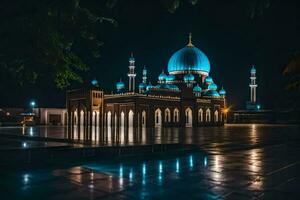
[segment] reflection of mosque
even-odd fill
[[[210,70],[210,64],[208,59],[205,54],[193,45],[190,36],[188,45],[173,54],[168,63],[167,73],[163,71],[158,77],[158,81],[156,85],[152,85],[151,82],[147,82],[147,71],[145,67],[142,72],[142,81],[138,86],[138,92],[136,92],[135,85],[135,80],[136,76],[135,69],[135,59],[132,54],[129,59],[128,88],[125,87],[125,83],[120,80],[116,85],[116,94],[104,95],[104,114],[105,124],[109,126],[133,126],[152,127],[163,126],[167,127],[174,126],[184,126],[189,127],[193,126],[214,125],[223,125],[223,118],[222,110],[225,105],[225,91],[222,87],[218,92],[218,88],[209,74]]]
[[[128,88],[121,80],[116,83],[116,91],[111,94],[105,94],[97,87],[98,83],[96,80],[92,81],[93,88],[68,91],[67,96],[68,120],[69,128],[69,132],[74,132],[74,127],[79,130],[84,129],[84,138],[89,140],[92,127],[96,127],[99,125],[107,127],[186,127],[199,126],[215,126],[224,124],[224,113],[222,113],[225,106],[225,98],[226,92],[222,87],[220,90],[209,74],[210,70],[210,63],[206,55],[192,44],[190,35],[188,44],[183,48],[174,53],[168,62],[167,73],[163,71],[158,77],[157,85],[153,85],[147,81],[147,70],[144,68],[142,72],[142,82],[138,84],[138,91],[136,87],[135,59],[132,54],[129,59]]]

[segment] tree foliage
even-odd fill
[[[290,61],[284,68],[283,73],[283,75],[287,77],[288,81],[288,83],[286,87],[289,90],[296,91],[300,92],[300,53],[298,52],[297,52]]]
[[[96,7],[86,5],[79,0],[70,0],[66,1],[56,0],[36,0],[18,1],[10,0],[1,3],[0,11],[1,15],[0,22],[1,27],[0,32],[0,59],[1,75],[16,80],[21,84],[28,82],[35,82],[40,79],[48,79],[54,82],[58,88],[65,88],[73,81],[82,81],[80,71],[88,70],[88,67],[82,59],[81,52],[90,52],[91,56],[96,58],[100,56],[100,48],[102,44],[100,37],[98,33],[101,29],[100,25],[104,22],[115,24],[113,19],[103,17],[101,10]]]

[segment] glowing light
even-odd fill
[[[27,143],[25,142],[24,141],[22,145],[24,149],[25,148],[27,147]]]
[[[163,169],[163,166],[161,160],[159,163],[159,173],[162,173]]]
[[[204,166],[206,167],[208,165],[208,161],[207,157],[204,157]]]
[[[146,165],[147,164],[143,163],[142,168],[142,184],[145,185],[146,183]]]
[[[29,135],[32,136],[33,136],[33,127],[30,127],[29,131]]]
[[[23,180],[26,185],[29,181],[29,174],[24,174],[23,179]]]
[[[132,182],[133,178],[133,170],[131,169],[129,173],[129,181]]]
[[[146,164],[144,163],[142,167],[142,171],[143,175],[146,175]]]
[[[179,159],[176,159],[176,173],[179,173],[180,167]]]
[[[36,102],[35,101],[31,101],[30,104],[33,108],[36,106]]]
[[[193,156],[191,155],[189,158],[189,164],[190,168],[193,168],[194,164],[193,160]]]
[[[123,177],[123,167],[124,166],[120,165],[119,172],[119,176],[122,177]]]

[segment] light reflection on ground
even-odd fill
[[[40,170],[11,171],[7,169],[0,171],[1,179],[0,183],[1,199],[125,199],[300,199],[298,190],[300,183],[300,140],[299,129],[294,126],[246,125],[231,125],[226,127],[185,129],[161,129],[158,135],[155,131],[151,137],[146,134],[141,136],[132,134],[132,143],[139,141],[147,143],[151,141],[178,142],[198,144],[202,152],[178,156],[131,158],[114,161],[105,161],[107,158],[99,158],[99,161],[87,162],[75,167],[56,167]],[[60,129],[53,128],[54,132],[47,127],[47,133],[49,137],[55,135]],[[32,131],[34,135],[42,132],[42,128],[33,127]],[[126,138],[122,136],[125,144]],[[30,129],[25,131],[30,134]],[[22,127],[19,132],[22,134]],[[11,130],[7,127],[6,131]]]

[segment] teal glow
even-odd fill
[[[145,89],[147,86],[148,85],[144,83],[140,83],[139,85],[139,89]]]
[[[98,81],[95,79],[94,78],[91,82],[92,85],[94,86],[98,86]]]
[[[208,76],[205,78],[205,82],[208,83],[213,83],[213,81],[212,77]]]
[[[260,111],[261,106],[259,104],[256,106],[258,111],[259,109]]]
[[[129,181],[132,182],[133,178],[133,170],[131,169],[129,173]]]
[[[214,83],[212,83],[208,85],[208,89],[211,90],[217,90],[217,85]]]
[[[150,90],[151,89],[155,87],[150,83],[149,83],[146,88],[146,90]]]
[[[120,165],[119,172],[119,176],[122,177],[123,177],[123,165]]]
[[[193,92],[202,92],[202,88],[197,84],[193,89]]]
[[[253,75],[254,74],[256,73],[256,69],[255,69],[254,65],[253,65],[250,71]]]
[[[184,73],[182,74],[189,72],[196,72],[209,73],[210,69],[210,63],[207,57],[202,51],[197,48],[193,46],[191,47],[187,46],[183,48],[174,53],[171,57],[168,63],[168,72],[170,73],[175,72]]]
[[[219,93],[215,90],[210,90],[206,91],[203,95],[205,97],[220,97]]]
[[[193,157],[192,154],[189,158],[189,164],[190,168],[193,168],[194,164]]]
[[[226,91],[222,88],[219,92],[220,95],[226,95]]]
[[[120,81],[116,83],[116,86],[117,90],[121,90],[125,88],[125,86],[124,82]]]
[[[30,104],[33,108],[36,106],[36,102],[35,101],[31,101]]]
[[[204,157],[204,166],[206,167],[208,165],[208,161],[207,157]]]
[[[179,173],[180,167],[179,159],[176,159],[176,173]]]
[[[161,81],[162,81],[166,80],[168,76],[163,72],[159,75],[158,79]]]
[[[184,77],[184,81],[188,82],[189,81],[194,81],[195,78],[194,75],[190,74],[186,74]]]
[[[171,81],[175,80],[175,76],[173,75],[167,75],[166,77],[166,81]]]

